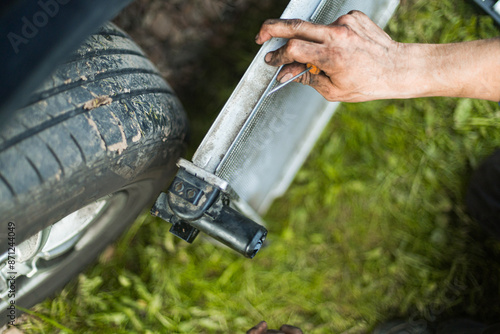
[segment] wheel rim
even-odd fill
[[[16,246],[16,271],[16,284],[18,288],[15,295],[20,297],[27,294],[52,275],[67,258],[81,250],[96,238],[107,225],[112,224],[117,213],[125,209],[128,196],[128,191],[120,191],[89,204],[67,216]],[[9,291],[6,278],[10,276],[7,264],[8,257],[6,252],[0,256],[0,291],[1,304],[2,308]]]

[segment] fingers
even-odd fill
[[[349,29],[356,31],[357,34],[366,38],[373,39],[377,39],[382,38],[391,40],[390,36],[384,31],[365,14],[356,10],[352,10],[348,14],[341,16],[334,22],[329,26],[342,26],[349,27]]]
[[[295,39],[288,41],[284,46],[272,52],[270,52],[266,55],[265,60],[269,65],[275,66],[279,66],[283,64],[289,64],[294,62],[305,63],[311,63],[321,68],[326,58],[325,55],[328,52],[322,44]]]
[[[267,330],[267,324],[265,321],[261,321],[261,322],[247,331],[246,334],[265,334]]]
[[[306,69],[306,65],[296,62],[291,64],[284,66],[278,74],[276,79],[281,83],[283,83],[289,80],[294,76],[297,75],[302,72]],[[305,74],[293,81],[303,83],[302,81],[304,76],[308,74],[309,73],[305,73]]]
[[[288,38],[287,43],[280,48],[266,55],[265,60],[269,65],[276,66],[285,65],[278,76],[278,80],[284,82],[298,74],[305,69],[305,64],[310,63],[316,66],[321,70],[320,74],[314,75],[308,71],[294,81],[312,86],[329,101],[361,101],[372,100],[379,96],[387,96],[386,90],[392,87],[387,74],[393,73],[398,62],[397,55],[391,58],[391,50],[397,49],[397,45],[389,36],[364,14],[358,11],[353,11],[329,25],[317,25],[300,20],[269,20],[265,22],[256,38],[257,43],[261,44],[273,37]],[[380,85],[381,80],[385,81],[386,85]]]
[[[306,65],[296,62],[291,64],[283,66],[281,70],[278,74],[276,79],[281,83],[284,83],[291,79],[295,76],[301,74],[299,77],[294,80],[294,82],[301,83],[305,85],[311,85],[314,81],[314,77],[318,74],[313,74],[311,71],[303,73],[306,69]]]
[[[353,10],[348,13],[348,14],[340,16],[335,22],[327,26],[316,24],[298,19],[269,19],[265,21],[255,39],[257,44],[262,44],[273,37],[292,39],[298,39],[321,43],[325,41],[325,35],[328,29],[328,26],[343,26],[362,29],[368,31],[378,26],[365,14],[359,11]]]
[[[333,100],[335,99],[333,95],[334,87],[331,80],[326,74],[322,72],[319,74],[315,75],[309,72],[307,72],[301,76],[294,81],[302,84],[311,86],[316,90],[322,95],[329,100]],[[293,63],[283,67],[277,77],[277,80],[282,83],[290,79],[294,76],[302,72],[307,67],[303,64],[297,63]]]
[[[311,41],[321,43],[324,29],[324,26],[318,25],[298,19],[293,19],[289,20],[283,19],[270,19],[265,21],[256,37],[256,41],[258,44],[262,44],[273,37],[288,38],[298,39]]]
[[[286,334],[303,334],[302,330],[299,328],[294,326],[288,325],[282,325],[280,328],[281,332],[282,331]]]
[[[268,20],[263,26],[257,38],[257,43],[262,43],[272,37],[278,37],[291,38],[284,46],[266,55],[265,60],[269,65],[278,66],[285,64],[289,64],[282,69],[277,78],[280,82],[285,82],[301,72],[306,68],[304,64],[309,63],[313,64],[321,69],[325,65],[331,65],[332,58],[328,56],[328,51],[325,46],[321,43],[327,35],[329,28],[325,26],[318,26],[311,23],[300,20]],[[332,84],[328,76],[323,73],[317,75],[307,72],[294,81],[307,85],[310,85],[323,95],[330,92],[330,87]]]

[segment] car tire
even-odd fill
[[[109,23],[87,39],[53,74],[7,122],[0,126],[0,244],[5,249],[0,249],[0,290],[4,292],[0,303],[1,323],[9,320],[7,307],[10,300],[8,294],[10,273],[15,273],[15,304],[24,307],[31,307],[59,289],[93,260],[110,243],[118,237],[167,185],[176,171],[175,163],[186,149],[187,120],[181,105],[170,87],[136,44],[121,30]],[[10,267],[8,259],[11,253],[16,256]]]

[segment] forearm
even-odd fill
[[[473,41],[453,44],[402,44],[398,45],[401,60],[406,68],[395,82],[394,88],[399,98],[426,97],[433,96],[466,97],[496,101],[500,101],[500,39],[494,39]]]
[[[306,63],[312,63],[323,71],[317,75],[306,74],[297,79],[298,82],[312,86],[327,99],[331,101],[356,102],[382,99],[426,97],[431,96],[466,97],[496,101],[500,101],[500,38],[449,44],[408,44],[395,42],[363,13],[353,11],[327,26],[317,25],[299,20],[268,20],[262,27],[256,39],[257,43],[261,44],[273,37],[289,38],[288,44],[266,56],[266,61],[273,66],[285,65],[278,77],[279,81],[303,71]]]

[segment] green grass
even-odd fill
[[[270,232],[267,245],[254,260],[247,260],[227,250],[199,240],[190,246],[167,233],[169,225],[146,214],[142,215],[125,235],[100,258],[98,262],[67,286],[59,295],[33,308],[32,312],[41,316],[27,316],[21,328],[27,333],[65,332],[64,327],[78,333],[241,333],[265,318],[274,329],[285,322],[299,326],[307,333],[365,333],[384,320],[398,317],[429,322],[435,318],[447,318],[464,315],[483,320],[495,318],[500,314],[500,247],[498,242],[488,239],[466,215],[463,199],[468,177],[480,161],[500,145],[500,108],[494,103],[466,99],[433,98],[410,100],[386,101],[343,105],[334,116],[286,195],[274,203],[266,218]],[[386,30],[394,39],[405,42],[451,42],[496,36],[499,32],[491,20],[468,2],[446,0],[437,2],[421,1],[404,1]],[[215,103],[223,103],[235,82],[228,79]]]

